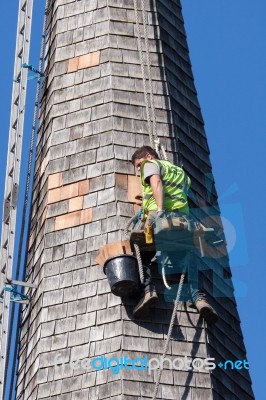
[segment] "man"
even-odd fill
[[[187,221],[189,214],[189,209],[187,197],[187,192],[190,185],[190,179],[185,173],[182,168],[176,166],[168,161],[160,160],[155,150],[148,146],[143,146],[134,153],[132,157],[132,162],[136,169],[140,171],[140,175],[143,191],[143,203],[142,203],[145,225],[151,225],[156,226],[156,222],[159,218],[170,217],[181,217]],[[182,272],[185,264],[187,266],[188,280],[188,286],[190,293],[191,299],[198,311],[206,320],[208,324],[215,323],[218,319],[218,315],[208,302],[204,293],[198,289],[198,271],[192,259],[193,252],[181,251],[168,251],[168,256],[175,271]],[[134,318],[138,318],[147,315],[151,306],[155,305],[158,301],[158,297],[151,276],[150,265],[155,253],[151,252],[141,252],[144,274],[144,286],[138,303],[133,311]]]

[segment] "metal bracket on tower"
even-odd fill
[[[31,64],[24,63],[20,66],[23,68],[25,68],[34,73],[36,74],[34,75],[29,76],[28,75],[27,80],[31,80],[44,77],[44,73],[33,67]],[[15,80],[14,78],[13,82],[18,83],[22,82],[21,81],[21,77],[19,73],[19,75]]]
[[[19,286],[32,288],[36,289],[37,285],[28,282],[24,282],[15,280],[7,280],[5,285],[0,296],[0,302],[4,302],[4,296],[5,292],[10,292],[10,301],[11,301],[24,304],[29,304],[29,296],[16,290],[16,286]]]

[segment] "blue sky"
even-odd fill
[[[182,0],[183,13],[196,86],[203,114],[211,155],[213,171],[222,211],[228,209],[242,211],[243,219],[236,218],[238,248],[237,257],[231,252],[233,278],[244,283],[247,292],[236,298],[244,336],[256,400],[265,400],[264,384],[265,374],[264,368],[266,323],[265,318],[265,278],[266,280],[264,249],[265,198],[264,175],[265,167],[266,121],[265,117],[266,105],[266,27],[265,23],[266,3],[262,0],[233,0],[229,1],[217,0]],[[227,190],[234,186],[239,189],[230,195],[226,195]]]
[[[251,373],[256,400],[264,400],[264,359],[266,355],[264,340],[266,331],[265,312],[265,283],[266,275],[263,254],[264,249],[265,195],[264,181],[265,161],[264,155],[266,127],[265,111],[266,105],[266,26],[265,22],[266,4],[264,0],[233,0],[229,1],[217,0],[183,0],[182,4],[195,81],[205,122],[213,166],[213,170],[222,210],[231,212],[233,224],[238,229],[236,246],[231,253],[233,276],[235,281],[241,281],[243,289],[238,292],[242,295],[237,297],[238,309],[241,318],[248,358],[251,365]],[[1,100],[0,105],[1,137],[0,158],[1,162],[0,175],[0,198],[3,198],[10,105],[13,74],[13,63],[17,17],[17,1],[3,2],[0,29],[1,78],[0,83]],[[35,12],[32,41],[31,64],[38,65],[43,0],[34,3],[39,5]],[[25,134],[27,146],[31,125],[32,115],[29,106]],[[29,81],[29,100],[33,103],[35,84]],[[23,171],[27,160],[23,158]]]

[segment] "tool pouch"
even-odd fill
[[[173,231],[189,231],[193,230],[192,221],[182,216],[171,217],[171,216],[167,217],[167,216],[162,218],[158,218],[155,223],[154,230],[154,235],[159,234],[164,232]]]
[[[189,230],[191,229],[190,222],[189,220],[181,216],[179,217],[173,217],[171,220],[171,229],[174,230]]]

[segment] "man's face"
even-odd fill
[[[141,165],[144,160],[150,160],[154,158],[148,153],[147,153],[145,157],[139,159],[135,159],[134,164],[135,167],[139,172],[140,170]]]
[[[137,159],[134,161],[134,165],[137,170],[140,171],[140,168],[141,164],[144,160],[144,158],[140,158],[142,159]]]

